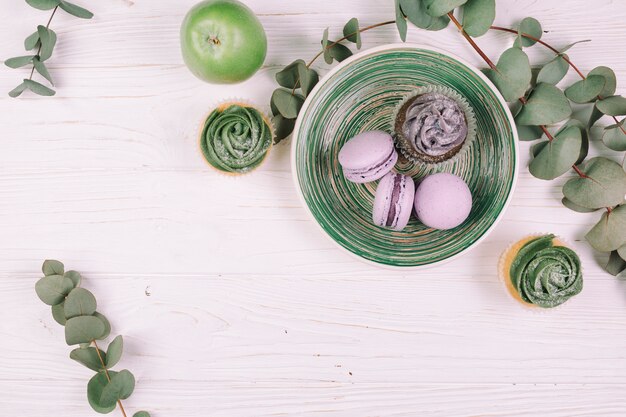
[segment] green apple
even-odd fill
[[[196,77],[212,83],[228,84],[241,82],[251,77],[263,64],[267,50],[267,41],[264,29],[257,17],[247,6],[236,0],[205,0],[194,6],[187,14],[181,26],[181,47],[184,60],[187,66]]]

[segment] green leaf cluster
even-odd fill
[[[27,90],[42,96],[53,96],[56,91],[39,82],[32,79],[35,71],[50,83],[54,87],[54,81],[45,63],[52,55],[57,39],[56,33],[48,27],[50,23],[49,21],[47,26],[38,25],[37,30],[28,36],[24,41],[24,47],[27,52],[30,51],[32,54],[5,59],[5,65],[14,69],[20,68],[31,65],[31,73],[29,77],[24,79],[21,83],[9,92],[9,96],[14,98],[18,97]],[[26,0],[27,3],[34,8],[41,10],[53,10],[53,17],[58,8],[74,16],[85,19],[91,19],[94,15],[87,10],[79,6],[64,0]]]
[[[129,370],[123,370],[118,372],[111,370],[121,359],[123,351],[123,339],[121,335],[116,336],[109,344],[106,351],[100,349],[96,341],[103,340],[109,336],[111,329],[110,323],[101,313],[97,312],[97,302],[95,296],[89,291],[81,287],[81,275],[76,270],[65,271],[63,263],[55,260],[46,260],[42,266],[43,277],[35,284],[36,294],[44,303],[51,306],[52,314],[55,321],[65,327],[65,340],[68,345],[79,345],[70,352],[70,358],[96,373],[88,383],[88,401],[94,410],[100,413],[108,413],[114,410],[118,401],[128,398],[134,390],[135,378]],[[148,412],[142,411],[135,414],[135,416],[144,417],[149,416]]]

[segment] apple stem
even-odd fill
[[[221,45],[221,41],[216,36],[212,36],[207,39],[208,42],[214,45]]]

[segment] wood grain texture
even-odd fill
[[[195,0],[111,0],[87,5],[97,15],[89,23],[59,14],[51,25],[59,34],[58,48],[49,64],[59,90],[54,99],[29,96],[14,100],[0,93],[0,135],[3,145],[0,179],[0,330],[0,415],[49,416],[51,409],[67,417],[93,415],[84,395],[90,372],[69,359],[62,330],[33,292],[42,259],[57,258],[85,274],[84,286],[95,293],[116,334],[124,334],[127,349],[119,368],[129,367],[139,379],[135,394],[127,401],[129,410],[148,409],[155,416],[468,416],[623,417],[626,413],[626,281],[612,278],[597,265],[607,259],[591,250],[582,237],[598,216],[577,214],[560,206],[561,188],[567,177],[549,183],[531,177],[524,167],[507,216],[491,236],[468,256],[421,274],[383,270],[360,263],[336,248],[309,220],[292,186],[288,144],[277,145],[262,168],[247,177],[229,178],[210,170],[198,152],[196,135],[200,121],[212,105],[226,98],[243,97],[267,109],[275,71],[295,59],[315,55],[325,26],[336,39],[345,21],[356,15],[364,25],[394,18],[391,2],[370,0],[320,1],[248,0],[269,33],[269,50],[265,66],[254,78],[237,86],[215,86],[196,81],[183,65],[178,48],[179,22]],[[496,276],[496,261],[508,243],[532,232],[554,232],[572,243],[583,259],[585,291],[558,310],[531,314],[511,301]],[[619,80],[626,80],[626,56],[617,49],[626,32],[626,10],[621,2],[571,0],[567,2],[498,0],[497,24],[511,27],[528,14],[541,20],[546,39],[557,47],[586,38],[594,41],[576,46],[569,55],[584,72],[600,64],[614,68]],[[20,54],[22,41],[49,13],[33,11],[21,0],[0,3],[0,14],[10,17],[0,29],[1,58]],[[483,64],[452,27],[436,33],[410,28],[408,40],[447,49],[479,66]],[[513,40],[509,34],[491,33],[476,40],[494,60]],[[365,33],[365,48],[399,40],[394,27]],[[9,91],[28,70],[0,69],[0,92]],[[552,58],[549,52],[536,46],[530,50],[531,61],[538,65]],[[592,154],[610,155],[593,131]],[[522,166],[528,163],[528,144],[522,144]],[[576,79],[570,73],[563,86]]]

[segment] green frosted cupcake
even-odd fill
[[[552,308],[559,306],[582,291],[583,283],[581,264],[578,255],[552,234],[532,236],[523,239],[510,246],[504,253],[500,261],[500,277],[504,282],[509,293],[518,301],[527,307]]]
[[[240,102],[230,102],[219,106],[211,112],[204,123],[200,138],[200,146],[204,157],[211,166],[225,173],[234,174],[242,174],[250,172],[261,165],[267,155],[272,144],[273,136],[272,126],[268,118],[255,108]]]

